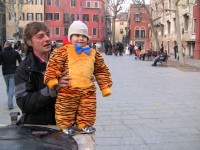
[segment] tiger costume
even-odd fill
[[[49,60],[44,78],[44,83],[52,89],[58,82],[58,78],[62,76],[62,73],[65,69],[70,71],[65,75],[72,77],[71,83],[71,87],[64,87],[59,89],[57,98],[55,106],[56,110],[56,122],[60,129],[64,129],[76,123],[77,123],[79,129],[83,128],[86,124],[92,126],[96,119],[96,88],[94,84],[91,80],[91,76],[94,75],[99,86],[102,92],[102,96],[107,96],[111,94],[110,88],[112,84],[111,76],[108,68],[105,64],[103,59],[99,52],[92,48],[90,55],[83,53],[77,55],[75,50],[74,45],[65,45],[53,51]]]

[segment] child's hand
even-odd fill
[[[58,84],[56,87],[56,90],[60,90],[58,89],[62,87],[70,86],[70,83],[71,77],[67,76],[66,75],[68,71],[69,70],[64,71],[62,74],[62,76],[60,79],[59,77]]]

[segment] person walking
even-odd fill
[[[14,108],[13,104],[14,88],[14,80],[15,72],[17,68],[17,61],[19,64],[22,60],[20,54],[12,48],[12,44],[11,43],[7,41],[4,45],[4,52],[3,50],[0,54],[0,64],[2,64],[2,70],[7,89],[6,89],[8,97],[8,107],[9,109],[13,109]]]

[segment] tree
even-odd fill
[[[117,14],[122,10],[122,6],[121,5],[126,1],[124,0],[107,0],[108,4],[108,7],[109,9],[112,13],[112,44],[116,43],[115,42],[115,21],[117,17]]]
[[[178,46],[179,58],[179,62],[181,65],[185,65],[185,60],[183,56],[183,51],[181,41],[181,35],[180,28],[179,13],[178,4],[180,0],[173,0],[175,11],[176,17],[176,21],[177,35],[177,42]]]
[[[155,42],[156,51],[157,50],[161,49],[160,48],[160,46],[156,32],[155,26],[154,25],[154,21],[158,20],[157,19],[157,18],[154,20],[152,12],[150,12],[149,7],[147,7],[146,3],[145,5],[145,0],[132,0],[133,4],[138,4],[142,6],[140,7],[143,7],[149,15],[150,19],[149,18],[149,22],[151,29],[151,33],[152,31],[153,38]]]
[[[17,39],[18,41],[19,33],[19,22],[24,9],[23,10],[24,5],[25,5],[33,1],[34,0],[25,0],[27,1],[23,0],[6,0],[4,3],[7,11],[12,19],[11,21],[13,22],[14,27],[14,31],[13,36],[16,42]]]

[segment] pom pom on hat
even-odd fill
[[[77,20],[79,21],[73,21],[73,22],[70,26],[68,32],[68,41],[71,42],[71,37],[74,33],[75,34],[85,35],[89,40],[88,29],[87,25],[82,22],[83,21]]]

